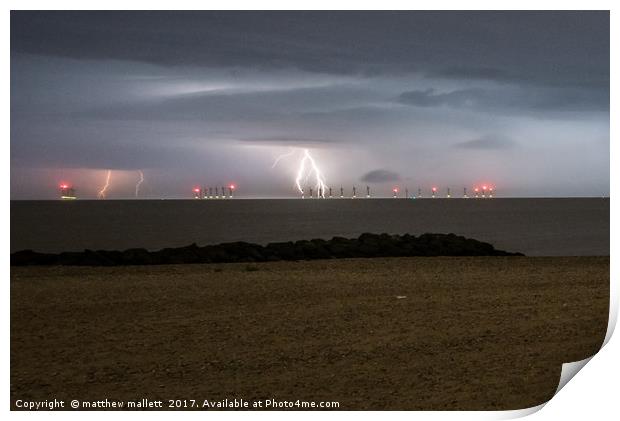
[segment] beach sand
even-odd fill
[[[388,258],[265,263],[115,267],[11,267],[11,404],[14,409],[16,400],[43,400],[162,399],[193,399],[197,401],[242,398],[249,401],[264,399],[339,402],[339,409],[369,409],[482,410],[519,409],[537,405],[552,398],[558,384],[562,363],[584,359],[597,352],[606,333],[609,295],[609,257],[435,257],[431,258]]]

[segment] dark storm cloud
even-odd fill
[[[397,181],[401,179],[401,177],[398,173],[391,171],[382,169],[379,169],[368,172],[361,177],[361,181],[365,182],[374,183],[380,183],[393,181]]]
[[[596,89],[606,89],[609,85],[609,74],[606,68],[591,69],[595,72],[585,77],[568,79],[564,77],[569,73],[569,70],[561,67],[550,69],[540,69],[535,73],[529,72],[526,68],[517,66],[504,69],[489,67],[473,67],[450,67],[437,70],[426,74],[427,78],[453,79],[466,81],[469,80],[475,81],[480,80],[490,81],[502,84],[506,83],[523,84],[535,86],[547,86]],[[549,77],[540,77],[544,74],[539,71],[549,72]]]
[[[515,79],[515,76],[509,74],[504,70],[496,68],[484,67],[450,67],[448,68],[442,69],[434,73],[433,76],[438,77],[461,79],[477,79],[499,81],[507,81]]]
[[[234,66],[267,68],[292,67],[316,72],[381,74],[416,71],[443,76],[525,80],[541,83],[586,84],[606,86],[609,80],[609,12],[431,12],[216,12],[212,11],[140,12],[119,11],[97,12],[35,12],[13,11],[11,30],[11,53],[43,54],[82,59],[139,61],[168,66],[186,65],[216,67]],[[480,67],[481,61],[492,64]]]
[[[469,149],[478,149],[482,150],[489,149],[507,149],[511,148],[515,146],[515,142],[509,138],[499,135],[492,136],[488,135],[479,138],[457,143],[454,145],[456,148]]]
[[[605,111],[609,109],[609,91],[599,90],[544,88],[514,90],[516,89],[486,89],[482,88],[460,89],[443,92],[430,88],[428,89],[403,92],[398,98],[398,102],[409,105],[423,107],[447,107],[476,109],[497,112],[502,112],[518,110],[537,111]]]

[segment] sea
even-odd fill
[[[610,215],[609,198],[560,198],[424,199],[242,199],[208,200],[97,200],[53,201],[11,201],[11,252],[28,249],[43,252],[81,251],[85,249],[98,250],[122,250],[130,248],[145,248],[151,250],[192,244],[205,245],[241,241],[263,244],[274,242],[319,238],[328,239],[337,236],[352,238],[366,232],[395,234],[452,233],[491,243],[498,249],[523,253],[530,256],[576,256],[609,255],[610,239]]]

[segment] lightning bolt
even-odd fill
[[[99,192],[97,196],[100,199],[105,199],[106,197],[106,191],[109,186],[111,177],[111,170],[107,170],[107,173],[106,180],[105,184]]]
[[[139,170],[138,170],[140,177],[135,187],[135,197],[138,197],[139,193],[140,186],[144,181],[144,176],[143,171]]]
[[[305,157],[301,160],[297,175],[295,182],[298,189],[302,195],[303,197],[304,192],[302,187],[301,184],[302,177],[304,176],[305,171],[305,167],[306,157],[304,156]]]
[[[310,154],[308,149],[303,149],[303,156],[300,162],[300,164],[295,182],[296,185],[301,194],[304,195],[304,191],[301,185],[302,179],[305,175],[306,180],[310,175],[314,174],[315,180],[315,186],[320,197],[325,198],[325,192],[328,187],[325,182],[324,178],[321,173],[314,159]],[[309,162],[311,168],[307,173],[306,171],[306,162]]]
[[[293,155],[296,152],[295,149],[291,149],[289,152],[278,156],[271,167],[272,169],[276,167],[280,160],[288,157]]]

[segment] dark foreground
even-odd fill
[[[11,272],[11,401],[63,399],[93,400],[193,399],[198,401],[241,398],[251,401],[262,399],[321,401],[338,401],[341,409],[515,409],[535,406],[551,398],[558,384],[562,363],[587,358],[598,350],[606,333],[609,287],[609,258],[451,257],[330,260],[290,262],[90,268],[78,267],[12,267]]]

